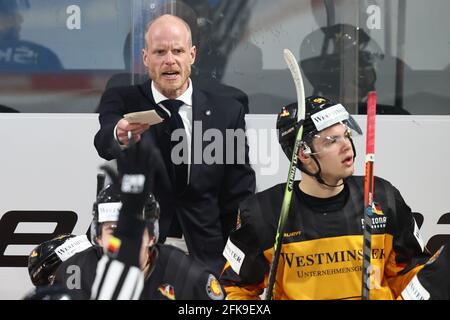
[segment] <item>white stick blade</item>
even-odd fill
[[[284,58],[287,65],[291,73],[295,86],[297,95],[298,109],[298,120],[305,119],[305,97],[304,88],[301,71],[297,61],[295,57],[292,52],[288,49],[284,49]]]

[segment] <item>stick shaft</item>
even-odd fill
[[[285,226],[288,216],[291,202],[297,164],[297,155],[300,143],[303,133],[303,126],[301,125],[298,129],[296,136],[288,174],[288,180],[286,186],[277,229],[274,246],[274,254],[270,266],[266,296],[266,300],[272,300],[279,260],[281,253],[281,249]],[[297,119],[299,122],[305,118],[305,98],[304,87],[300,68],[295,57],[290,50],[285,49],[283,53],[285,61],[291,73],[296,89],[298,108]]]
[[[376,92],[370,92],[368,96],[367,109],[367,121],[366,144],[365,174],[364,197],[364,220],[363,243],[363,259],[362,282],[362,300],[370,300],[370,282],[371,260],[372,213],[374,189],[374,166],[375,144],[375,130],[376,108]]]
[[[290,164],[288,177],[288,181],[286,185],[284,196],[281,209],[274,246],[274,254],[271,262],[268,280],[268,284],[266,294],[266,300],[271,300],[273,296],[273,292],[275,283],[278,266],[279,259],[281,254],[281,249],[285,226],[287,218],[289,213],[292,196],[294,185],[296,169],[298,160],[297,155],[303,131],[303,126],[301,126],[298,131]]]

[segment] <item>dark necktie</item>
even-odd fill
[[[179,114],[179,109],[184,103],[179,100],[165,100],[161,102],[170,112],[171,116],[169,122],[171,133],[177,129],[185,129],[181,118]],[[186,163],[182,163],[178,165],[174,164],[175,171],[176,185],[176,189],[178,193],[184,190],[187,184],[188,167]],[[172,148],[181,141],[172,141]],[[187,139],[185,133],[182,139],[184,139],[184,143],[187,143]],[[184,160],[184,155],[183,151],[186,150],[183,148],[180,155]]]
[[[165,100],[161,102],[170,112],[171,116],[169,121],[171,128],[172,131],[179,128],[184,128],[184,126],[181,118],[179,114],[179,108],[184,104],[182,101],[178,100]]]

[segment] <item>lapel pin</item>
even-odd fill
[[[211,111],[209,110],[208,109],[205,113],[206,116],[210,116],[211,115]]]

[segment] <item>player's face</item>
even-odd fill
[[[144,230],[144,231],[140,253],[140,264],[141,270],[144,270],[147,265],[149,261],[149,256],[150,252],[149,247],[153,246],[155,238],[150,236],[150,235],[147,229]]]
[[[114,231],[117,227],[117,222],[115,221],[107,221],[101,224],[101,232],[100,236],[97,237],[97,240],[98,244],[106,250],[106,246],[108,245],[109,241],[113,235]]]
[[[155,86],[162,94],[171,99],[175,99],[187,90],[189,83],[188,79],[191,73],[191,65],[195,62],[196,48],[192,46],[188,30],[184,24],[179,20],[162,18],[161,21],[155,22],[149,29],[146,35],[146,47],[143,51],[143,61]]]
[[[350,138],[348,127],[342,124],[337,124],[320,132],[314,140],[313,143],[314,151],[318,153],[315,156],[319,162],[321,167],[321,176],[327,183],[334,184],[340,183],[342,179],[352,175],[354,171],[354,162],[353,160],[354,154]]]

